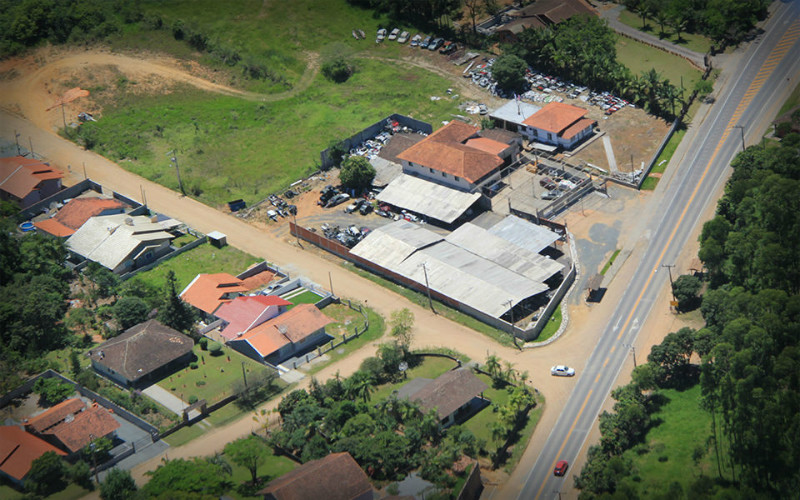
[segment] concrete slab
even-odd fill
[[[610,137],[606,134],[602,139],[608,163],[610,167],[611,172],[618,172],[618,169],[614,153],[612,147]]]
[[[184,402],[169,391],[160,387],[160,386],[154,384],[141,391],[147,395],[178,415],[182,415],[182,410],[188,406],[188,404]]]
[[[280,378],[285,382],[290,384],[293,383],[298,382],[306,376],[304,374],[296,370],[290,370],[285,372],[281,373]]]

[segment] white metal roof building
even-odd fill
[[[558,234],[542,226],[533,224],[513,215],[510,215],[487,230],[489,232],[519,246],[534,252],[538,253],[556,241],[561,237]]]
[[[379,201],[412,211],[448,224],[452,223],[468,210],[482,196],[478,192],[470,193],[446,187],[436,183],[408,175],[402,174],[393,180],[377,197]]]
[[[490,117],[498,120],[517,125],[522,125],[525,120],[540,110],[542,108],[522,101],[517,101],[512,99],[502,106],[489,114]]]
[[[351,250],[351,253],[419,284],[424,287],[426,270],[430,289],[492,317],[498,318],[508,312],[510,308],[529,298],[550,289],[544,281],[564,268],[561,264],[513,243],[471,224],[465,229],[459,229],[446,238],[440,236],[422,227],[406,221],[398,221],[375,230]],[[491,244],[498,244],[498,249],[492,249]]]

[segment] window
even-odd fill
[[[430,173],[434,173],[434,169],[433,168],[429,168]]]
[[[458,181],[456,182],[460,181],[460,178],[458,176],[454,176],[455,181]]]
[[[552,134],[548,132],[547,135],[548,140],[552,140]]]
[[[442,176],[446,178],[447,176],[448,175],[444,172],[441,172]]]
[[[534,138],[535,137],[538,137],[538,130],[536,129],[532,129],[533,133]]]

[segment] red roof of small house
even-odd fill
[[[258,494],[279,500],[301,500],[314,499],[337,500],[351,500],[360,498],[371,497],[372,487],[366,474],[348,452],[330,453],[324,458],[310,461],[268,483]]]
[[[569,127],[563,131],[562,136],[563,138],[568,140],[570,139],[587,128],[593,126],[597,121],[588,118],[584,118],[579,120]]]
[[[458,177],[463,178],[470,182],[476,182],[503,164],[503,160],[496,155],[466,144],[470,138],[477,136],[478,128],[459,121],[454,120],[427,137],[413,145],[398,155],[397,158]]]
[[[225,298],[225,294],[235,294],[244,293],[248,291],[241,280],[227,273],[217,273],[215,274],[200,274],[181,292],[180,296],[184,301],[205,312],[211,314],[222,304],[231,300],[231,298]]]
[[[38,160],[17,156],[8,158],[0,158],[0,189],[20,199],[27,197],[42,181],[54,179],[59,179],[63,177],[63,173]]]
[[[26,432],[17,426],[0,426],[0,471],[19,481],[23,480],[30,470],[33,461],[37,459],[47,452],[52,451],[61,456],[67,455],[62,451],[34,435]]]
[[[262,357],[266,357],[288,343],[298,343],[334,321],[324,314],[314,304],[299,304],[288,311],[250,330],[239,338],[247,341],[259,352]]]
[[[272,307],[276,309],[282,306],[287,306],[292,304],[281,297],[272,295],[270,296],[258,295],[256,296],[244,296],[238,297],[231,301],[223,304],[215,311],[215,316],[229,323],[221,333],[225,337],[229,339],[236,338],[237,333],[244,333],[277,315],[277,313],[265,318],[263,317],[268,308]]]
[[[71,453],[79,451],[88,445],[94,440],[107,436],[120,427],[120,423],[113,417],[108,409],[98,405],[89,408],[77,414],[72,418],[68,418],[46,432],[56,437]]]
[[[71,398],[55,405],[36,416],[29,418],[25,424],[27,429],[34,432],[41,433],[63,421],[67,416],[76,414],[86,407],[85,403],[77,398]]]
[[[38,229],[48,233],[49,234],[58,237],[68,237],[75,233],[75,230],[66,226],[54,218],[49,218],[38,222],[34,222],[34,226]]]
[[[542,130],[556,134],[560,134],[587,114],[587,110],[564,103],[552,102],[523,121],[524,124],[537,129]]]
[[[89,218],[101,215],[105,210],[120,209],[125,208],[125,204],[115,199],[91,197],[89,198],[80,198],[72,199],[61,208],[54,218],[66,226],[76,230],[82,226]]]

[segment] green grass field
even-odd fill
[[[436,357],[425,357],[419,365],[407,370],[405,379],[395,383],[389,383],[378,386],[378,389],[372,394],[371,399],[374,401],[379,401],[388,397],[396,390],[397,390],[409,381],[418,378],[423,378],[434,379],[455,367],[456,363],[449,359]]]
[[[309,367],[305,364],[302,369],[309,374],[313,374],[325,367],[345,357],[369,343],[382,337],[385,331],[385,325],[384,318],[369,308],[365,308],[368,314],[369,324],[367,331],[358,337],[325,353],[325,361],[315,362]],[[331,314],[332,319],[337,319],[337,313],[334,309]],[[328,306],[322,311],[327,315],[329,312],[329,308],[333,306]],[[331,332],[335,333],[336,324],[331,325]],[[361,315],[359,314],[358,324],[361,325]]]
[[[665,34],[664,39],[685,47],[701,54],[704,54],[710,51],[711,44],[711,40],[702,35],[687,33],[681,33],[681,42],[671,27],[665,25]],[[641,18],[637,15],[627,10],[621,10],[619,17],[621,22],[638,30],[643,31],[658,37],[662,37],[660,25],[653,20],[648,20],[648,30],[643,30]]]
[[[220,249],[205,243],[161,263],[153,269],[135,275],[134,279],[139,279],[161,290],[166,282],[166,275],[170,270],[174,272],[177,280],[177,289],[179,293],[200,273],[213,273],[226,272],[235,276],[244,271],[259,259],[230,246],[226,246]]]
[[[778,112],[778,116],[782,115],[796,106],[800,105],[800,83],[794,89],[789,98],[785,101],[781,107],[780,111]]]
[[[683,87],[686,91],[685,95],[687,99],[696,82],[701,79],[702,73],[684,59],[650,46],[617,34],[617,60],[631,70],[637,76],[654,68],[661,75],[662,79],[668,79],[670,83],[679,88],[683,79]]]
[[[667,486],[674,481],[680,482],[684,489],[702,473],[712,477],[716,476],[713,449],[707,446],[707,439],[710,434],[711,416],[699,407],[700,388],[699,384],[685,391],[667,390],[658,391],[667,399],[667,403],[652,415],[652,419],[660,422],[648,432],[643,445],[626,452],[626,456],[632,460],[634,465],[634,473],[625,479],[638,493],[640,498],[650,498],[666,491]],[[696,465],[692,457],[694,450],[699,447],[704,455]]]

